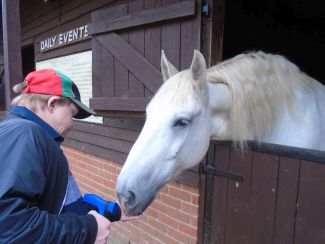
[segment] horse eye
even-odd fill
[[[173,126],[175,127],[182,128],[186,126],[190,123],[190,120],[182,118],[183,119],[177,119],[174,124]]]

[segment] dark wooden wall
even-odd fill
[[[5,96],[4,81],[3,77],[4,67],[3,60],[3,56],[0,56],[0,112],[5,110]],[[1,116],[0,118],[1,120]]]
[[[325,153],[323,152],[266,144],[258,146],[252,142],[251,149],[243,154],[234,148],[228,143],[212,142],[207,157],[207,163],[221,170],[239,174],[244,177],[244,181],[238,182],[230,179],[206,175],[202,177],[201,192],[205,194],[205,200],[200,207],[204,218],[199,226],[201,232],[200,243],[231,243],[296,244],[320,244],[325,242]]]
[[[40,41],[57,34],[89,23],[91,18],[91,12],[95,10],[121,1],[108,0],[104,1],[97,0],[91,1],[79,0],[81,1],[73,0],[60,0],[62,1],[55,0],[48,4],[45,3],[39,0],[21,0],[21,6],[22,46],[35,45],[35,61],[37,61],[65,55],[91,49],[91,45],[90,40],[81,42],[77,45],[72,45],[64,47],[42,54],[40,52]]]

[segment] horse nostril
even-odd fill
[[[135,204],[136,196],[135,198],[135,193],[131,191],[128,191],[126,197],[125,205],[129,208],[130,208]]]
[[[128,191],[123,193],[119,192],[118,191],[118,195],[119,201],[125,209],[132,209],[136,203],[136,196],[134,192],[132,191]]]

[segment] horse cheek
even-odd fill
[[[194,126],[197,128],[192,128],[190,135],[189,134],[190,139],[186,144],[186,149],[187,149],[185,153],[186,160],[185,161],[187,165],[186,166],[187,169],[192,167],[199,163],[202,160],[208,149],[210,141],[210,124],[204,125],[206,123],[206,119],[202,118],[200,122],[197,126]]]

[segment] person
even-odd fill
[[[42,69],[28,74],[23,82],[13,87],[15,93],[22,93],[12,100],[12,106],[5,119],[0,124],[0,243],[94,243],[98,244],[106,243],[110,230],[111,222],[81,201],[82,197],[77,184],[70,171],[67,160],[60,146],[64,140],[64,136],[69,132],[73,125],[73,118],[82,119],[96,113],[81,102],[78,88],[72,80],[61,72],[51,69]],[[122,213],[122,218],[125,222],[128,218]]]

